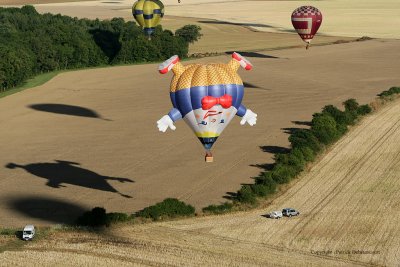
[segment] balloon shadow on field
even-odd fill
[[[247,58],[267,58],[278,59],[279,57],[268,55],[263,54],[255,52],[251,52],[237,51],[227,51],[224,53],[229,55],[235,52],[238,53],[243,56]]]
[[[121,49],[122,45],[119,39],[119,34],[113,32],[108,30],[98,29],[93,29],[88,31],[92,35],[93,39],[107,57],[108,57],[108,61],[111,62],[119,52]]]
[[[117,181],[121,183],[129,182],[132,183],[135,181],[127,178],[123,178],[103,176],[97,173],[87,169],[81,168],[79,163],[59,160],[55,160],[56,163],[35,163],[24,165],[20,165],[13,163],[9,163],[4,167],[11,169],[20,168],[38,177],[47,179],[46,185],[53,188],[67,187],[63,184],[68,184],[108,192],[116,193],[126,198],[132,198],[131,196],[123,194],[118,191],[107,182],[110,181]]]
[[[83,214],[88,209],[79,205],[63,200],[56,199],[48,197],[34,196],[27,196],[29,197],[17,198],[8,200],[7,203],[10,209],[17,211],[19,213],[32,218],[48,221],[55,223],[62,224],[74,224],[77,218]],[[16,233],[17,235],[22,233]]]
[[[45,103],[43,104],[33,104],[29,106],[28,107],[35,110],[40,111],[53,113],[65,115],[76,116],[92,118],[97,118],[105,120],[110,121],[109,119],[105,119],[96,112],[90,109],[82,107],[72,105],[60,104],[55,104]]]

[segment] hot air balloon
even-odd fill
[[[308,49],[310,43],[314,36],[317,32],[322,22],[322,14],[317,8],[310,6],[302,6],[293,11],[291,17],[292,25],[303,40],[303,41],[307,43],[306,49]]]
[[[159,131],[165,132],[168,127],[173,130],[177,129],[172,123],[183,118],[196,135],[206,150],[206,162],[213,162],[213,157],[211,151],[212,146],[235,115],[242,117],[240,124],[243,125],[247,122],[251,126],[256,125],[257,115],[249,109],[242,105],[242,101],[244,93],[244,88],[243,83],[237,71],[240,66],[247,70],[251,70],[252,66],[250,62],[238,53],[233,53],[231,61],[227,64],[220,63],[208,64],[190,64],[185,66],[180,63],[178,56],[174,56],[163,63],[159,65],[159,72],[164,74],[172,70],[174,74],[170,87],[170,96],[173,107],[169,113],[161,118],[157,123]]]
[[[162,2],[158,0],[139,0],[135,2],[132,8],[132,13],[134,17],[138,24],[142,27],[145,34],[151,39],[151,34],[154,32],[155,28],[159,23],[164,15],[164,6]]]

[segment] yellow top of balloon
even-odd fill
[[[140,26],[144,29],[145,33],[149,35],[153,32],[155,27],[159,24],[164,14],[164,6],[161,1],[157,0],[139,0],[134,3],[132,9],[132,13],[135,19]]]
[[[170,91],[173,92],[180,90],[198,86],[205,86],[225,84],[235,84],[242,85],[243,83],[240,77],[237,73],[237,71],[240,66],[239,62],[233,59],[227,64],[222,63],[200,64],[191,64],[184,66],[179,62],[175,64],[173,68],[174,76],[171,82]]]

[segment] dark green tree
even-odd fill
[[[186,25],[181,28],[175,31],[175,35],[180,37],[184,39],[187,43],[193,43],[201,38],[202,34],[200,33],[201,29],[201,27],[197,25]]]

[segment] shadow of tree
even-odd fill
[[[229,200],[233,200],[232,201],[236,199],[237,195],[237,193],[235,192],[226,192],[226,195],[222,197]]]
[[[86,210],[84,207],[62,200],[47,197],[35,196],[26,197],[8,200],[7,204],[9,208],[14,210],[21,214],[34,218],[61,224],[73,224],[78,216],[82,215]],[[22,231],[17,231],[16,234],[18,237],[22,236]]]
[[[290,135],[291,134],[295,133],[297,131],[302,129],[303,128],[298,128],[291,127],[287,128],[284,128],[280,129],[284,131],[283,132]]]
[[[260,149],[264,152],[270,153],[273,154],[285,154],[290,152],[290,149],[285,147],[275,146],[260,146]]]
[[[253,167],[256,167],[261,169],[265,171],[268,171],[272,170],[275,165],[274,163],[265,163],[263,164],[252,164],[249,166]]]
[[[260,87],[257,85],[251,84],[253,83],[243,82],[243,84],[245,88],[249,88],[263,90],[271,90],[273,89],[269,89],[261,87]]]
[[[279,57],[268,55],[262,54],[257,52],[253,52],[237,51],[226,51],[225,54],[229,54],[229,55],[235,52],[239,53],[240,54],[245,57],[252,58],[250,57],[257,58],[267,58],[278,59]]]
[[[309,121],[292,121],[292,123],[298,125],[310,126],[313,124]]]
[[[109,119],[105,119],[101,117],[98,113],[90,109],[82,107],[70,105],[62,104],[55,104],[45,103],[43,104],[34,104],[27,106],[30,108],[39,111],[47,112],[66,115],[77,116],[92,118],[97,118],[105,120],[110,121]]]
[[[225,21],[213,20],[200,20],[196,22],[207,24],[211,24],[228,25],[240,26],[255,27],[272,28],[277,28],[275,27],[267,24],[253,23],[238,23]]]
[[[24,165],[20,165],[13,163],[9,163],[4,167],[11,169],[20,168],[38,177],[47,179],[46,185],[53,188],[65,187],[64,183],[102,191],[118,193],[120,195],[126,198],[131,198],[131,196],[123,194],[119,192],[106,181],[118,181],[122,183],[126,182],[133,183],[134,181],[130,179],[104,176],[90,170],[79,167],[79,163],[57,160],[56,163],[35,163]]]

